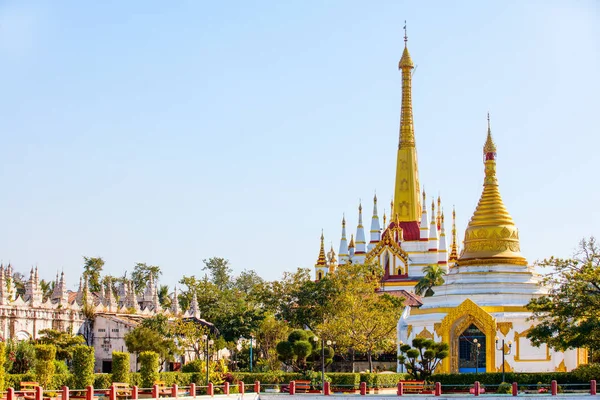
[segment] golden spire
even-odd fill
[[[351,238],[350,242],[348,246],[349,248],[353,248],[355,247],[354,236],[355,235],[351,234]]]
[[[331,245],[330,251],[327,253],[327,257],[329,268],[329,273],[333,273],[335,271],[335,267],[337,263],[337,261],[335,255],[336,255],[334,250],[332,244]]]
[[[390,219],[395,220],[396,213],[400,221],[419,221],[421,216],[422,208],[420,201],[420,194],[416,148],[413,122],[412,99],[412,72],[414,66],[407,47],[406,20],[404,27],[405,33],[404,37],[405,45],[399,65],[402,75],[402,89],[401,116],[396,171],[394,198],[394,208]]]
[[[326,260],[324,248],[324,240],[323,229],[322,232],[320,239],[320,249],[318,259],[316,265],[317,266],[325,266],[326,264]]]
[[[474,265],[496,263],[504,263],[522,265],[526,265],[527,261],[520,253],[520,248],[518,232],[513,220],[502,201],[496,175],[496,146],[492,138],[488,113],[488,129],[486,141],[483,148],[485,171],[484,188],[478,204],[465,232],[464,249],[458,261],[459,265]]]
[[[383,219],[383,226],[385,230],[386,227],[386,221],[387,219],[385,210],[384,208]]]
[[[441,210],[441,197],[442,196],[438,195],[437,204],[437,216],[436,220],[437,224],[437,229],[440,230],[441,228],[441,224],[442,220],[441,215],[442,211]]]
[[[452,219],[453,217],[452,234],[452,240],[451,249],[448,261],[451,262],[450,266],[454,266],[454,261],[455,263],[458,258],[457,236],[456,225],[456,214],[455,209],[453,206]]]

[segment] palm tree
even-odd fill
[[[43,278],[40,282],[40,286],[42,293],[42,301],[44,302],[50,298],[54,290],[55,282],[53,281],[45,281]]]
[[[168,285],[160,285],[158,292],[159,302],[161,306],[162,307],[166,309],[170,308],[171,306],[171,299],[169,296],[169,289]]]
[[[415,287],[415,293],[420,296],[429,297],[434,294],[433,287],[442,285],[444,282],[444,275],[446,275],[446,271],[438,265],[429,265],[422,270],[425,274],[419,281]]]

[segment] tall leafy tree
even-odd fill
[[[39,344],[48,344],[53,345],[57,348],[56,355],[56,359],[66,361],[72,359],[72,354],[75,346],[84,344],[85,342],[83,336],[77,335],[73,335],[72,333],[68,332],[59,331],[51,329],[44,329],[39,331],[40,337],[35,341]]]
[[[134,269],[131,275],[131,279],[134,285],[135,290],[138,294],[142,293],[148,284],[151,276],[156,284],[159,278],[162,273],[159,266],[149,265],[145,263],[137,263],[134,267]]]
[[[211,281],[220,291],[230,288],[231,282],[232,270],[227,259],[222,258],[218,257],[214,257],[207,259],[203,260],[204,265],[203,270],[204,270],[209,272]]]
[[[373,371],[372,355],[395,350],[396,328],[397,322],[403,310],[402,305],[403,299],[378,291],[383,271],[380,267],[376,266],[357,264],[348,264],[338,267],[335,274],[329,275],[324,280],[331,280],[331,285],[336,289],[324,316],[324,322],[317,327],[316,333],[327,339],[335,340],[342,351],[352,349],[356,351],[366,353],[369,364],[369,369]]]
[[[437,265],[430,265],[422,269],[425,274],[418,282],[415,286],[415,293],[420,296],[429,297],[433,295],[434,293],[433,287],[437,286],[441,286],[444,282],[444,277],[446,274],[445,270],[441,266]]]
[[[105,263],[101,257],[84,257],[84,270],[83,274],[84,279],[87,278],[89,287],[90,290],[94,292],[100,292],[102,288],[101,285],[101,274],[103,267]]]
[[[546,342],[550,347],[560,351],[572,348],[585,348],[595,351],[600,351],[600,248],[595,238],[591,237],[580,242],[579,247],[573,258],[565,259],[552,257],[539,262],[539,266],[553,269],[544,278],[544,282],[549,288],[548,295],[532,299],[527,306],[533,313],[533,318],[541,322],[528,332],[528,337],[536,346]]]

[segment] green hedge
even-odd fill
[[[95,373],[94,376],[93,387],[96,389],[107,389],[111,386],[113,381],[112,376],[112,374],[104,373]]]
[[[430,379],[431,382],[440,382],[444,389],[452,389],[456,390],[462,389],[473,384],[477,381],[484,385],[496,386],[502,384],[502,373],[482,373],[480,374],[435,374]],[[546,384],[550,384],[552,380],[556,380],[558,384],[590,383],[579,378],[572,372],[525,373],[519,373],[507,372],[505,375],[505,381],[508,383],[516,382],[520,385],[530,385],[534,386],[539,382]]]
[[[141,387],[145,388],[149,388],[153,386],[154,382],[159,378],[158,370],[159,366],[159,357],[157,353],[150,351],[144,351],[139,354],[140,369],[141,381]]]
[[[71,389],[84,389],[90,385],[94,385],[95,378],[94,373],[94,365],[95,361],[94,348],[86,345],[79,345],[74,347],[73,353],[72,368],[73,377]]]
[[[0,342],[0,392],[4,390],[5,384],[5,370],[4,366],[6,359],[6,345],[4,341]]]
[[[126,352],[113,351],[112,356],[112,381],[114,382],[129,383],[130,357],[130,354]]]
[[[35,369],[36,380],[44,389],[55,389],[53,379],[55,371],[55,364],[54,364],[56,353],[56,348],[54,345],[44,344],[35,345],[36,356]]]
[[[258,373],[239,372],[232,373],[235,382],[243,381],[247,385],[252,384],[257,380],[265,384],[271,384],[288,383],[293,380],[299,380],[304,379],[304,375],[300,373],[286,373],[279,371],[274,372]]]
[[[332,390],[347,390],[358,389],[361,381],[360,378],[360,374],[354,373],[327,373],[327,375],[330,379]]]

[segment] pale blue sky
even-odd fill
[[[321,229],[338,250],[342,212],[355,232],[358,202],[362,197],[367,228],[370,223],[373,192],[377,190],[382,214],[393,193],[400,101],[400,74],[396,68],[403,46],[403,20],[408,20],[409,48],[417,66],[413,81],[413,104],[421,181],[429,195],[441,194],[447,216],[456,204],[460,240],[480,195],[483,178],[482,152],[488,110],[498,150],[498,173],[504,201],[520,229],[522,253],[531,261],[551,255],[569,256],[582,236],[600,235],[598,167],[600,92],[600,4],[596,1],[483,1],[461,2],[371,1],[0,1],[0,259],[23,272],[37,264],[46,280],[64,267],[71,288],[77,283],[84,255],[105,258],[105,272],[120,275],[139,261],[162,266],[162,282],[172,285],[183,275],[201,274],[202,259],[218,255],[229,259],[235,272],[254,268],[263,278],[274,279],[298,267],[313,267],[317,257]]]

